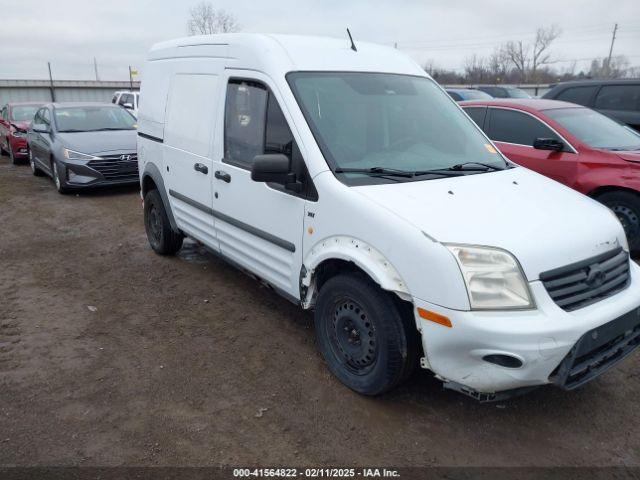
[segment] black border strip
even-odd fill
[[[174,197],[220,220],[230,224],[249,233],[265,240],[293,253],[296,249],[294,244],[288,241],[275,236],[269,233],[254,227],[222,213],[212,209],[180,193],[170,189],[169,194]]]
[[[146,139],[160,143],[163,143],[163,139],[158,137],[153,136],[142,132],[138,132],[138,136],[139,136]]]

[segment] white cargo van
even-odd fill
[[[612,366],[637,347],[640,337],[640,267],[630,261],[624,231],[612,212],[587,197],[506,160],[458,106],[415,62],[394,49],[341,39],[245,34],[229,34],[186,38],[157,44],[150,50],[142,81],[138,152],[146,232],[153,250],[164,255],[176,253],[185,235],[197,240],[305,309],[314,309],[317,344],[330,370],[347,386],[368,396],[387,391],[406,379],[416,365],[432,371],[448,387],[484,400],[499,399],[549,382],[566,389],[578,387]]]

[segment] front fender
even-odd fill
[[[364,241],[348,236],[333,236],[324,239],[315,244],[306,256],[303,262],[303,270],[301,276],[301,286],[305,294],[302,299],[302,308],[307,308],[312,305],[315,294],[314,274],[318,266],[327,260],[337,259],[351,262],[369,275],[381,288],[395,293],[403,299],[410,301],[411,297],[405,282],[395,267],[385,257],[382,253]]]

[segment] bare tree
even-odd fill
[[[522,41],[515,42],[513,41],[508,41],[503,47],[504,54],[509,60],[513,66],[519,73],[521,82],[526,82],[530,63],[528,52]]]
[[[205,1],[203,1],[190,9],[190,17],[187,23],[187,30],[190,35],[203,35],[221,33],[235,32],[239,30],[240,26],[235,16],[227,11],[221,9],[215,10],[212,4]]]
[[[495,83],[499,83],[502,81],[504,81],[510,69],[510,61],[509,57],[506,53],[503,48],[496,48],[490,56],[488,60],[488,69],[490,73],[493,78]]]
[[[537,29],[534,43],[532,49],[531,72],[532,80],[537,81],[536,75],[538,70],[541,66],[552,62],[549,49],[554,40],[560,35],[561,31],[557,25],[552,25],[548,27],[541,27]]]
[[[521,82],[526,82],[530,80],[537,81],[537,73],[541,66],[552,63],[550,47],[554,40],[560,35],[561,31],[558,26],[553,25],[548,27],[541,27],[537,29],[535,39],[532,44],[525,43],[521,40],[516,42],[512,41],[506,43],[502,48],[503,52],[509,59],[515,69],[519,72]]]
[[[465,59],[464,69],[466,78],[472,83],[481,83],[487,80],[488,72],[486,65],[486,59],[475,54]]]
[[[632,74],[633,70],[630,66],[628,58],[623,55],[613,56],[607,66],[607,58],[592,60],[589,75],[594,78],[623,78]]]

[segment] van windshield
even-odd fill
[[[363,179],[366,174],[352,171],[374,169],[379,173],[392,169],[404,173],[409,172],[444,171],[467,164],[483,165],[496,168],[475,167],[473,174],[505,168],[506,161],[489,143],[474,124],[447,95],[429,78],[394,74],[343,72],[294,72],[286,77],[322,151],[331,168],[350,184],[380,183],[380,178]],[[401,174],[395,181],[421,180],[442,177],[426,175],[414,176]],[[355,178],[358,182],[348,182]]]

